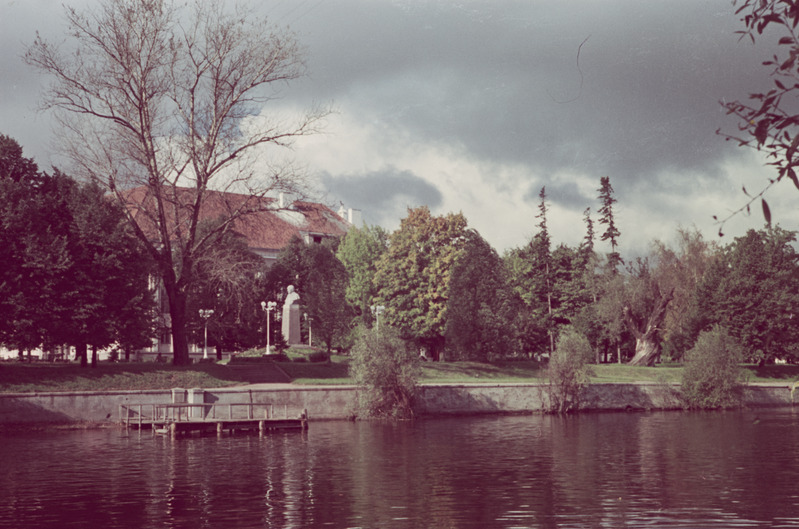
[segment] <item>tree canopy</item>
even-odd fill
[[[518,349],[517,331],[520,317],[523,311],[523,302],[509,286],[507,274],[503,261],[494,249],[476,231],[467,230],[465,247],[453,267],[451,275],[445,335],[449,358],[462,360],[489,361],[505,356]]]
[[[435,359],[444,348],[450,283],[453,268],[466,242],[466,218],[461,214],[448,214],[444,216],[433,217],[428,208],[424,206],[408,210],[408,215],[402,220],[399,228],[389,236],[389,246],[378,262],[374,281],[378,287],[378,299],[386,308],[385,321],[427,349]]]
[[[361,227],[352,227],[342,239],[337,250],[336,255],[346,268],[349,278],[346,290],[346,299],[355,308],[363,323],[367,324],[371,323],[371,315],[370,306],[374,304],[377,294],[377,288],[374,281],[377,268],[377,263],[381,255],[386,251],[388,243],[388,233],[379,226],[369,226],[365,225]]]
[[[689,332],[693,339],[716,324],[723,326],[746,349],[746,360],[765,363],[775,359],[794,359],[799,357],[799,329],[796,324],[796,308],[799,304],[799,255],[792,245],[796,240],[796,233],[775,227],[761,230],[749,230],[745,236],[739,237],[722,249],[721,254],[710,266],[696,289],[694,307],[689,318]]]
[[[115,343],[126,349],[148,345],[153,323],[152,302],[148,286],[148,276],[152,269],[139,241],[133,237],[119,207],[109,202],[100,188],[93,184],[81,184],[56,169],[52,174],[40,173],[32,160],[24,158],[18,144],[6,136],[0,136],[0,242],[4,248],[4,266],[0,268],[0,342],[21,350],[43,347],[48,350],[57,345],[73,345],[83,354],[89,345],[95,350]]]

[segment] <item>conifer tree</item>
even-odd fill
[[[535,216],[538,220],[538,231],[530,243],[530,256],[533,262],[533,266],[530,271],[533,276],[531,280],[537,292],[537,296],[541,301],[542,319],[546,321],[545,326],[548,330],[550,352],[554,351],[555,345],[555,335],[552,322],[553,314],[552,254],[551,249],[551,239],[548,231],[547,220],[547,214],[548,210],[545,187],[542,187],[539,194],[539,213]]]
[[[608,255],[607,268],[613,274],[618,273],[618,267],[624,263],[617,249],[620,233],[616,226],[613,210],[613,204],[617,202],[613,195],[614,191],[612,187],[608,176],[604,176],[600,178],[599,198],[601,205],[599,210],[600,216],[599,223],[605,225],[605,230],[600,238],[603,241],[609,241],[611,247],[611,251]]]

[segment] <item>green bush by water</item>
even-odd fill
[[[592,371],[589,365],[593,355],[590,344],[585,336],[568,326],[560,335],[555,352],[552,354],[547,372],[549,381],[548,390],[549,401],[547,412],[561,414],[577,410],[579,407],[581,392],[589,384]]]
[[[744,350],[725,329],[717,325],[712,330],[704,332],[700,335],[694,347],[686,353],[682,381],[682,395],[691,409],[715,409],[741,406],[742,388],[745,381],[743,372],[739,365],[744,357]]]
[[[352,350],[350,369],[350,373],[356,384],[360,386],[356,413],[359,417],[412,418],[417,385],[420,374],[420,362],[417,353],[411,349],[407,343],[400,339],[396,332],[385,325],[379,330],[374,329],[366,330],[358,336]]]

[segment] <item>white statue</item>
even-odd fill
[[[284,303],[284,308],[289,307],[300,299],[298,292],[296,292],[293,285],[289,285],[287,288],[288,293]]]
[[[299,301],[300,297],[292,285],[287,286],[287,295],[283,306],[282,333],[286,343],[290,345],[299,344],[301,340],[299,313]]]

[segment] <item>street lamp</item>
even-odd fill
[[[208,359],[207,348],[207,327],[209,318],[215,313],[213,309],[199,309],[199,315],[204,321],[204,336],[203,357],[204,361]]]
[[[274,301],[267,302],[262,300],[261,305],[262,309],[267,313],[267,335],[266,354],[270,354],[270,339],[271,335],[270,331],[271,311],[275,310],[277,303]]]
[[[377,327],[377,331],[379,331],[379,326],[380,314],[384,313],[385,307],[386,306],[380,305],[373,305],[370,307],[372,314],[376,317]]]

